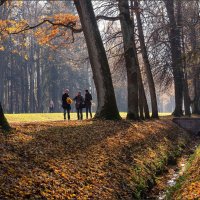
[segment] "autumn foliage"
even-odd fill
[[[168,120],[161,121],[132,122],[126,121],[115,122],[111,121],[85,121],[81,122],[73,121],[67,123],[65,122],[17,123],[11,125],[16,129],[9,135],[0,134],[0,150],[1,154],[0,161],[1,165],[0,170],[0,199],[106,199],[136,199],[141,197],[143,191],[147,189],[150,182],[153,182],[156,172],[166,164],[168,157],[174,155],[181,150],[188,139],[188,135]]]
[[[78,17],[72,14],[68,13],[60,13],[50,16],[43,16],[33,25],[31,25],[29,21],[22,19],[24,20],[17,21],[8,19],[6,20],[0,20],[0,43],[1,41],[0,50],[3,51],[4,49],[3,42],[9,35],[26,33],[32,31],[37,39],[39,44],[42,45],[47,45],[53,47],[51,48],[55,48],[56,45],[51,41],[55,39],[61,38],[66,42],[64,43],[68,43],[68,40],[72,40],[73,38],[72,33],[73,35],[72,29],[76,27],[78,21]],[[24,46],[28,46],[25,44],[24,42]]]

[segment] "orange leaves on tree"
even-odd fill
[[[0,51],[4,51],[5,50],[4,46],[1,46],[0,44]]]
[[[9,34],[15,33],[21,30],[26,26],[27,26],[27,21],[25,20],[18,21],[12,20],[2,20],[4,21],[1,26],[1,21],[0,23],[0,27],[4,29],[4,31],[3,29],[4,33]]]
[[[54,23],[60,23],[66,25],[68,25],[70,23],[76,23],[78,19],[78,17],[72,14],[66,13],[62,13],[64,14],[57,14],[53,16],[54,20]]]
[[[48,20],[53,23],[52,24],[47,22],[47,24],[46,25],[39,28],[37,30],[35,33],[35,35],[38,40],[40,45],[45,45],[45,44],[52,47],[53,48],[57,48],[58,45],[59,47],[58,41],[57,44],[53,43],[53,40],[56,38],[61,38],[62,41],[64,39],[66,42],[69,38],[70,40],[70,35],[68,31],[71,27],[75,27],[78,19],[77,16],[67,13],[63,13],[61,14],[57,14],[53,16],[44,18],[43,16],[43,20]]]
[[[24,20],[22,20],[18,22],[14,20],[0,20],[0,43],[1,41],[0,47],[0,51],[4,51],[5,49],[3,45],[4,40],[6,40],[10,34],[17,32],[24,28],[26,25],[27,27],[27,22]],[[13,48],[17,46],[17,45],[19,46],[25,44],[21,42],[20,42],[13,37],[10,37],[11,40],[10,40],[13,44],[12,46]],[[15,53],[18,53],[19,55],[19,51],[17,50],[11,50]]]
[[[62,13],[47,17],[42,17],[38,23],[40,23],[44,20],[46,22],[41,24],[41,26],[37,26],[37,24],[33,30],[36,30],[35,35],[38,40],[39,44],[51,46],[52,48],[56,48],[58,47],[60,43],[62,43],[63,46],[63,39],[66,41],[72,38],[70,33],[69,32],[70,29],[75,27],[78,19],[78,17],[72,14],[66,13]],[[28,32],[23,32],[23,29],[27,31],[31,29],[32,31],[32,28],[28,23],[26,20],[14,21],[16,20],[0,20],[0,37],[1,41],[5,38],[10,34],[20,33],[21,32],[26,33]],[[55,42],[52,41],[56,38],[61,38],[62,42],[58,40]],[[0,51],[4,50],[4,49],[1,45],[0,47]],[[30,45],[28,43],[24,43],[25,47],[26,46]]]

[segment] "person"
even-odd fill
[[[66,120],[66,113],[67,111],[68,120],[70,120],[70,115],[71,105],[71,101],[67,101],[70,100],[69,95],[69,91],[67,88],[64,92],[64,94],[62,96],[62,106],[64,110],[64,120]]]
[[[53,113],[54,107],[54,103],[52,99],[50,100],[49,109],[50,113]]]
[[[81,97],[81,92],[78,92],[77,96],[74,98],[75,102],[75,104],[77,112],[77,119],[80,120],[78,119],[82,120],[83,118],[82,107],[83,109],[84,99],[82,95]]]
[[[87,89],[86,91],[85,89],[85,101],[86,115],[86,119],[88,119],[88,111],[90,113],[90,117],[92,118],[91,105],[92,105],[91,100],[92,102],[92,96]]]

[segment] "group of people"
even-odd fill
[[[72,100],[69,95],[69,91],[67,88],[64,92],[64,94],[62,96],[62,106],[64,110],[64,120],[66,120],[66,113],[69,121],[70,119],[71,103],[72,103],[74,99],[75,103],[75,105],[77,113],[77,118],[78,120],[82,120],[83,118],[83,108],[86,108],[86,119],[88,119],[88,113],[92,119],[91,104],[92,106],[91,100],[92,102],[92,96],[87,89],[86,91],[85,89],[85,98],[83,98],[82,94],[81,96],[81,92],[78,92],[77,96],[74,97],[73,100]]]

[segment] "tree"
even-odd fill
[[[82,27],[86,42],[88,50],[91,65],[93,73],[94,81],[96,87],[98,100],[98,105],[95,117],[102,119],[120,119],[119,113],[117,108],[113,85],[112,82],[111,75],[105,51],[100,34],[97,24],[91,0],[86,1],[78,0],[74,0],[75,5],[79,15]]]
[[[138,0],[134,0],[135,15],[136,15],[138,31],[139,35],[139,39],[140,43],[141,52],[143,59],[145,70],[147,78],[151,100],[152,114],[152,118],[158,118],[158,111],[157,102],[155,86],[152,73],[151,70],[150,61],[149,63],[148,55],[145,43],[143,30],[141,18],[140,13],[140,9],[138,4]]]
[[[7,131],[11,130],[11,128],[8,122],[7,121],[6,117],[4,115],[3,109],[0,101],[0,125],[2,128],[2,129]],[[5,1],[5,0],[1,0],[0,3],[0,7]]]
[[[136,52],[134,37],[134,30],[132,21],[130,17],[129,7],[128,2],[128,0],[119,0],[118,3],[119,10],[120,12],[119,17],[120,15],[120,21],[123,39],[124,51],[125,62],[126,64],[127,78],[128,84],[127,82],[128,90],[128,108],[127,119],[137,119],[139,118],[138,111],[138,69],[139,67],[136,58],[137,55]]]
[[[0,104],[0,126],[1,126],[3,130],[8,131],[12,130],[11,129],[11,128],[8,122],[7,121],[6,117],[4,115],[3,109],[1,105],[1,101]]]
[[[184,79],[183,70],[182,60],[181,45],[180,37],[181,35],[179,26],[178,28],[178,23],[179,17],[177,14],[177,19],[175,15],[174,0],[166,0],[163,2],[165,2],[167,13],[169,20],[170,29],[169,34],[169,40],[171,48],[172,65],[174,82],[175,90],[175,109],[173,113],[174,115],[179,117],[183,115],[182,107],[183,103],[183,88],[184,90],[183,83]],[[177,9],[179,8],[177,5]]]
[[[199,34],[198,36],[199,28],[199,2],[197,1],[192,1],[182,5],[182,13],[184,13],[184,15],[182,15],[182,22],[183,20],[182,29],[182,40],[183,44],[184,62],[184,72],[186,79],[184,85],[186,89],[190,91],[191,99],[189,95],[190,94],[184,93],[184,101],[186,100],[187,103],[192,106],[192,113],[195,114],[200,114],[200,78],[199,57]],[[189,10],[191,12],[186,12]],[[190,109],[188,113],[190,114]]]
[[[73,37],[70,29],[78,18],[65,6],[63,6],[64,2],[57,2],[51,7],[52,9],[47,9],[49,5],[49,2],[44,10],[44,6],[37,2],[28,2],[24,1],[19,7],[14,5],[10,6],[5,5],[1,7],[0,14],[1,18],[5,25],[0,24],[0,31],[5,29],[5,37],[0,41],[3,43],[3,47],[0,52],[0,57],[2,61],[0,66],[1,76],[0,92],[1,92],[0,100],[5,112],[15,113],[28,112],[47,112],[50,99],[52,98],[55,104],[55,111],[61,111],[60,100],[63,88],[69,87],[70,89],[71,95],[75,95],[75,91],[85,88],[89,88],[88,82],[86,78],[87,75],[86,66],[81,63],[77,64],[81,67],[76,67],[77,63],[71,61],[75,60],[82,59],[84,53],[86,54],[83,48],[83,42],[79,38],[79,42],[73,43]],[[39,13],[45,17],[45,20],[41,20]],[[75,55],[74,49],[77,51],[82,52]],[[53,14],[58,9],[60,13]],[[15,15],[15,21],[12,20],[13,15]],[[16,6],[14,12],[12,6]],[[60,6],[59,9],[55,6]],[[49,10],[52,12],[49,14]],[[7,33],[13,33],[10,35]]]

